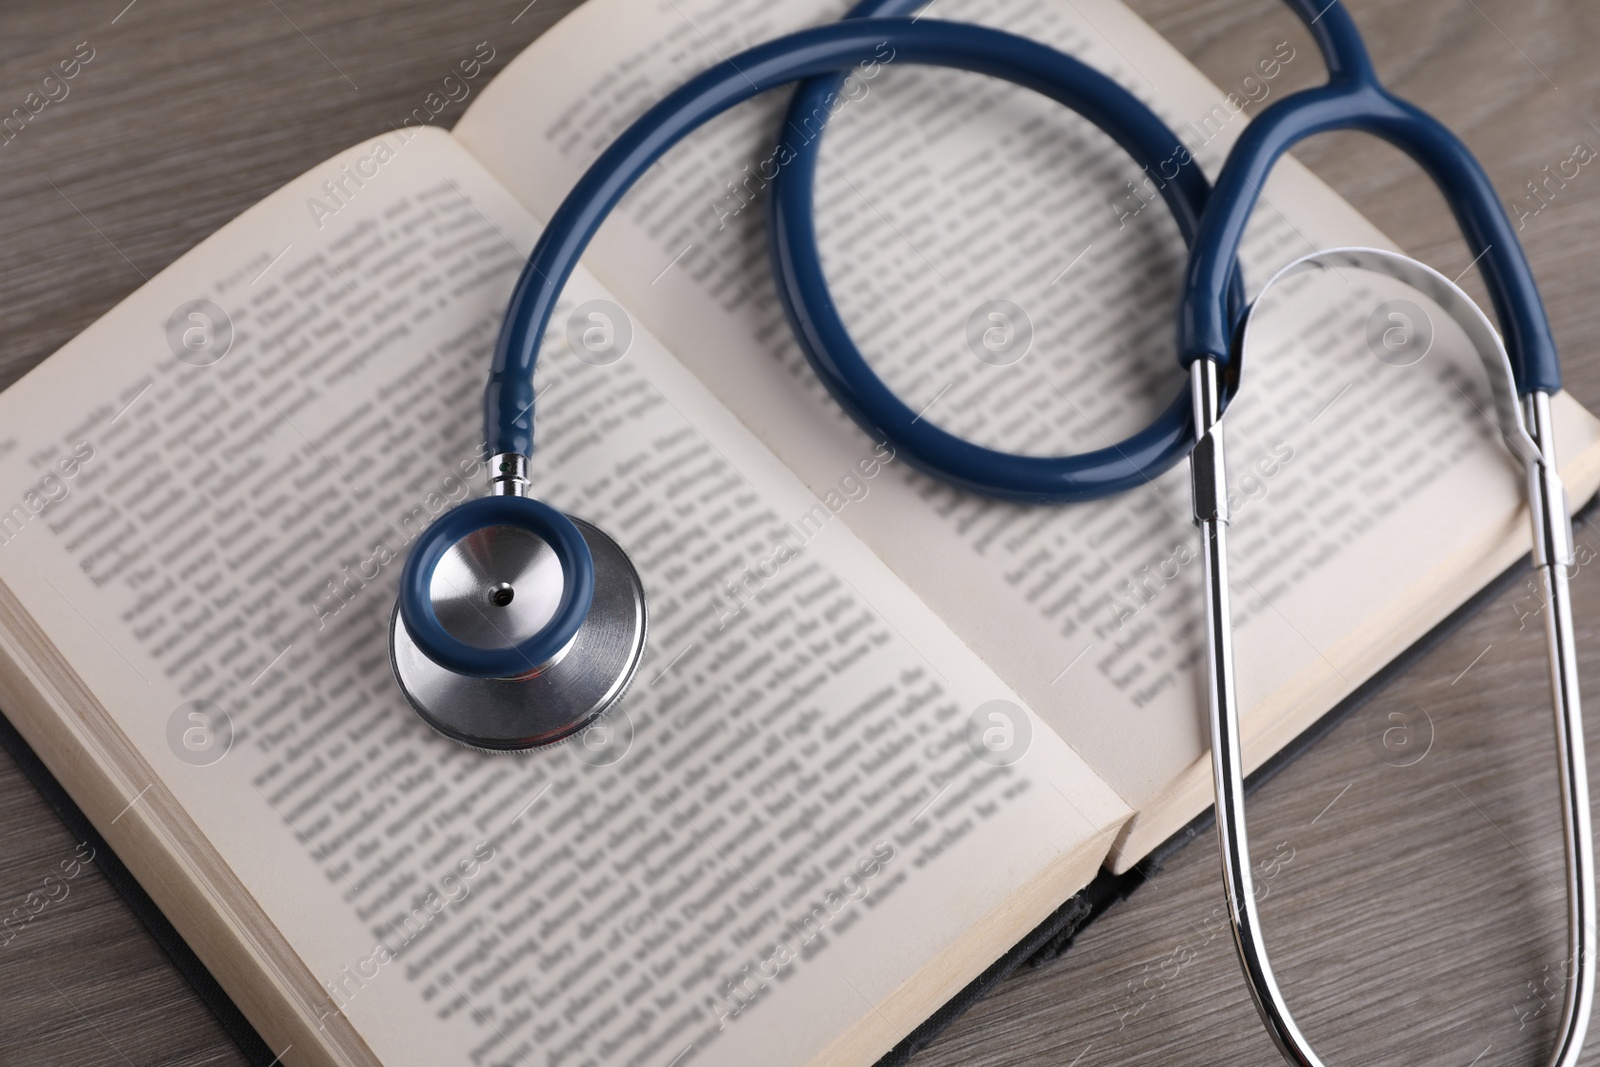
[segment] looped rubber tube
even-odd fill
[[[597,228],[637,179],[673,145],[711,118],[760,93],[805,78],[800,97],[828,92],[844,72],[863,63],[905,62],[978,72],[1022,85],[1074,110],[1115,139],[1140,166],[1155,167],[1184,149],[1179,139],[1136,97],[1091,67],[1037,42],[981,26],[925,20],[858,17],[769,41],[716,65],[665,97],[631,125],[593,164],[554,213],[518,281],[497,345],[485,402],[486,437],[493,453],[531,454],[533,445],[533,372],[542,338],[562,289]],[[773,251],[784,301],[806,354],[834,397],[870,435],[892,442],[907,461],[925,472],[975,493],[1021,501],[1061,503],[1103,496],[1140,485],[1184,457],[1194,441],[1187,387],[1150,427],[1112,448],[1075,456],[1035,457],[983,449],[921,420],[873,373],[838,319],[817,256],[810,197],[816,163],[816,141],[798,151],[774,192]],[[1198,166],[1186,166],[1160,190],[1186,240],[1192,237],[1210,189]],[[1242,286],[1234,266],[1227,300],[1242,307]],[[901,0],[857,10],[910,9]]]

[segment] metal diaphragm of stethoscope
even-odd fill
[[[728,108],[768,90],[798,81],[789,118],[814,122],[856,64],[890,61],[976,71],[1033,89],[1090,119],[1152,174],[1191,251],[1178,320],[1178,349],[1189,386],[1150,427],[1105,450],[1072,456],[1024,456],[982,448],[924,421],[888,389],[856,348],[830,297],[817,248],[812,202],[819,140],[798,147],[771,185],[770,243],[780,294],[805,354],[833,396],[866,432],[924,472],[977,494],[1045,505],[1085,500],[1137,487],[1189,455],[1195,520],[1201,531],[1209,659],[1208,701],[1223,883],[1236,947],[1260,1017],[1289,1063],[1321,1065],[1288,1012],[1262,945],[1247,840],[1227,569],[1228,498],[1221,419],[1238,382],[1249,322],[1237,260],[1241,236],[1263,183],[1281,155],[1302,138],[1333,129],[1365,130],[1403,149],[1429,174],[1451,205],[1491,294],[1505,344],[1480,310],[1448,278],[1401,255],[1369,249],[1337,249],[1297,260],[1272,280],[1319,266],[1365,270],[1396,278],[1429,296],[1461,327],[1488,369],[1502,436],[1526,469],[1536,573],[1543,586],[1567,857],[1570,976],[1552,1065],[1575,1064],[1587,1030],[1594,992],[1594,876],[1582,729],[1567,574],[1574,553],[1565,493],[1556,471],[1549,399],[1561,386],[1558,360],[1539,294],[1512,226],[1476,159],[1443,125],[1382,87],[1352,17],[1337,0],[1287,0],[1317,42],[1330,76],[1324,85],[1292,94],[1257,115],[1230,151],[1213,190],[1173,133],[1149,109],[1110,79],[1044,45],[981,26],[907,18],[923,0],[866,0],[837,23],[770,41],[715,65],[646,111],[598,158],[551,218],[515,287],[485,396],[486,438],[492,456],[490,496],[458,506],[422,534],[405,565],[390,637],[395,674],[408,700],[431,726],[458,742],[490,751],[522,750],[572,737],[621,699],[643,656],[648,621],[642,582],[624,552],[601,531],[528,497],[533,433],[533,373],[542,337],[565,284],[599,225],[639,177],[685,135]]]

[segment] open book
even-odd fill
[[[479,397],[509,288],[544,219],[607,140],[669,87],[738,47],[840,14],[832,0],[591,0],[510,64],[450,133],[406,126],[348,150],[270,196],[149,282],[0,398],[0,705],[287,1064],[870,1065],[1105,868],[1123,871],[1209,805],[1197,577],[1183,470],[1117,499],[1059,510],[1000,505],[922,479],[848,422],[811,377],[784,325],[766,269],[760,202],[777,138],[814,138],[816,128],[778,130],[781,98],[745,106],[674,151],[610,220],[564,298],[538,371],[536,494],[607,529],[634,557],[651,599],[651,644],[638,683],[604,725],[551,752],[492,758],[436,737],[410,712],[391,677],[386,642],[400,560],[423,525],[482,486]],[[1169,337],[1184,251],[1144,175],[1075,115],[984,78],[888,64],[847,84],[824,143],[818,198],[825,262],[846,319],[889,381],[930,419],[986,443],[1043,454],[1102,448],[1164,408],[1181,384]],[[1237,633],[1247,754],[1258,765],[1528,551],[1519,473],[1497,441],[1477,360],[1441,320],[1425,358],[1401,368],[1377,359],[1365,340],[1370,313],[1397,294],[1362,278],[1314,277],[1261,313],[1265,338],[1227,425],[1234,466]],[[1286,65],[1318,62],[1286,41],[1227,92],[1214,87],[1115,0],[944,1],[937,17],[992,22],[1083,57],[1149,101],[1212,168]],[[1275,174],[1248,243],[1249,278],[1312,248],[1388,242],[1292,160]],[[1034,338],[1026,358],[999,367],[968,348],[968,318],[996,298],[1024,309]],[[1575,501],[1600,485],[1600,422],[1558,397],[1559,450]]]

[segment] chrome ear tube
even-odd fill
[[[1595,913],[1593,855],[1586,767],[1567,570],[1573,560],[1571,524],[1556,462],[1548,392],[1533,389],[1519,404],[1516,383],[1506,351],[1488,319],[1463,291],[1432,268],[1394,252],[1346,247],[1312,254],[1288,264],[1265,285],[1262,295],[1287,276],[1318,268],[1362,270],[1398,279],[1434,300],[1465,332],[1484,365],[1494,397],[1496,422],[1510,453],[1525,466],[1533,534],[1533,566],[1546,596],[1546,634],[1559,761],[1567,876],[1569,977],[1557,1044],[1549,1062],[1556,1067],[1575,1065],[1589,1024],[1594,992]],[[1311,1067],[1323,1065],[1294,1021],[1269,963],[1257,910],[1245,818],[1244,765],[1236,695],[1227,552],[1228,510],[1220,369],[1215,361],[1201,357],[1190,365],[1197,444],[1191,455],[1194,518],[1200,533],[1209,656],[1208,697],[1217,824],[1227,909],[1237,953],[1257,1010],[1279,1050],[1290,1063]],[[1246,348],[1252,320],[1246,314],[1237,351]]]

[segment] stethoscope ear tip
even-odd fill
[[[412,551],[390,627],[391,666],[405,698],[432,729],[465,746],[487,752],[515,752],[553,745],[587,729],[622,699],[639,669],[646,643],[648,619],[642,580],[621,546],[594,526],[570,518],[541,503],[518,497],[489,497],[458,508],[426,531]]]

